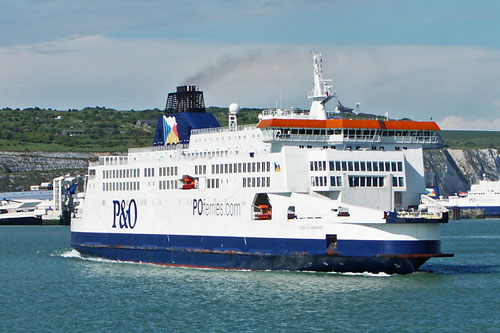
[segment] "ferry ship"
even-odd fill
[[[470,216],[477,216],[487,218],[496,218],[500,217],[500,181],[496,181],[486,180],[483,174],[483,180],[480,180],[478,184],[472,184],[469,192],[461,192],[455,195],[451,195],[447,198],[440,197],[437,201],[448,209],[454,211],[454,219],[458,219]]]
[[[441,252],[440,227],[449,220],[447,210],[425,194],[423,148],[440,146],[439,128],[435,122],[342,119],[334,112],[326,112],[325,104],[336,97],[328,80],[323,79],[321,54],[314,52],[313,57],[313,88],[308,97],[312,100],[310,111],[276,109],[263,111],[256,126],[237,126],[238,105],[229,106],[229,126],[223,129],[212,114],[205,112],[203,93],[195,86],[183,86],[168,95],[165,114],[159,116],[153,147],[131,148],[126,156],[103,156],[89,166],[85,192],[80,194],[76,214],[71,223],[71,244],[80,254],[117,260],[189,267],[253,270],[291,270],[403,274],[415,272],[428,258],[450,256]]]

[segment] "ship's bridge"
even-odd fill
[[[334,143],[373,143],[396,144],[418,144],[428,147],[438,147],[442,145],[438,132],[441,128],[433,121],[381,120],[341,119],[327,119],[323,120],[307,118],[307,115],[298,114],[293,118],[291,113],[282,113],[284,117],[277,115],[273,118],[270,113],[261,118],[257,127],[261,129],[267,142],[290,142],[296,142],[300,143],[313,142],[329,144]]]
[[[383,148],[382,144],[390,146],[403,145],[416,145],[427,148],[436,148],[442,145],[438,133],[440,129],[436,123],[432,121],[387,120],[369,119],[345,119],[341,116],[354,110],[343,106],[329,83],[332,80],[325,80],[322,76],[322,68],[321,53],[314,52],[313,58],[314,78],[314,85],[312,91],[307,97],[313,100],[309,111],[302,111],[294,109],[285,110],[281,109],[265,110],[259,117],[260,123],[256,126],[263,131],[264,141],[271,143],[274,151],[284,145],[293,145],[314,144],[307,146],[320,145],[334,147],[335,144],[360,143],[359,149],[370,144],[372,149]],[[337,99],[338,105],[333,112],[328,112],[324,106],[332,99]],[[346,146],[347,150],[351,146]]]

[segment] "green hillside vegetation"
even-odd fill
[[[21,110],[6,108],[0,110],[0,150],[7,151],[107,151],[124,152],[130,147],[151,146],[154,136],[157,117],[164,112],[158,109],[138,111],[122,111],[101,107],[88,107],[81,110],[72,109],[65,111],[35,108]],[[468,149],[491,148],[500,149],[500,132],[462,131],[442,131],[441,135],[446,146],[452,148]],[[240,111],[238,118],[238,125],[253,124],[258,123],[258,115],[262,109],[253,109],[247,108]],[[206,111],[213,113],[222,126],[227,126],[228,108],[210,107]],[[370,119],[383,119],[383,117],[366,114],[344,114],[345,118]]]
[[[122,111],[101,107],[88,107],[81,110],[72,109],[65,111],[61,111],[50,109],[41,109],[36,107],[21,110],[6,108],[0,110],[0,150],[8,151],[125,151],[130,147],[150,146],[154,138],[157,117],[164,112],[158,109],[138,111]],[[238,119],[239,125],[257,123],[258,109],[242,109]],[[227,108],[209,107],[207,111],[212,112],[223,126],[227,126]]]
[[[57,151],[117,151],[126,150],[126,147],[146,145],[151,142],[154,133],[151,129],[135,126],[138,119],[155,119],[161,110],[147,110],[140,112],[121,112],[116,110],[96,107],[79,110],[58,111],[49,109],[32,108],[22,110],[0,109],[0,149],[18,151],[25,150],[32,151],[36,150]]]
[[[500,150],[500,131],[463,131],[455,130],[453,131],[449,130],[447,131],[441,131],[441,136],[446,146],[450,148],[459,149],[479,149],[490,148]]]

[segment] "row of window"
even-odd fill
[[[206,175],[206,165],[195,165],[195,175]]]
[[[393,177],[393,187],[404,187],[404,178],[402,177]]]
[[[217,164],[212,164],[212,174],[236,173],[259,172],[269,172],[271,165],[269,161],[267,162],[252,162]],[[195,175],[197,171],[195,167]],[[198,168],[198,172],[200,172],[200,168]]]
[[[386,150],[384,146],[376,146],[372,145],[371,148],[372,151],[376,151],[377,149],[381,151],[382,151]],[[303,146],[305,145],[299,145],[300,150],[301,149],[305,149],[303,148],[311,149],[314,147],[311,145]],[[326,145],[322,146],[322,149],[336,149],[336,146],[329,146]],[[354,150],[352,145],[348,145],[344,147],[346,150],[350,151]],[[361,150],[362,146],[356,144],[355,149],[356,150]],[[394,150],[399,151],[401,150],[401,147],[395,145]],[[403,150],[407,150],[408,148],[409,147],[403,146]]]
[[[364,176],[349,176],[348,179],[350,188],[351,187],[384,187],[384,177],[380,177]]]
[[[162,190],[178,189],[177,183],[175,180],[164,180],[159,182],[159,189]],[[211,178],[210,179],[206,179],[206,184],[207,188],[219,188],[219,187],[222,182],[222,180]],[[196,188],[198,188],[197,185]]]
[[[310,161],[310,171],[326,171],[326,161]]]
[[[403,161],[329,161],[329,171],[374,171],[382,171],[403,172]],[[326,161],[310,161],[310,171],[327,171]]]
[[[153,168],[144,168],[144,177],[154,177],[154,173],[155,169]]]
[[[362,171],[375,172],[382,171],[403,172],[403,161],[329,161],[329,171]],[[324,164],[322,163],[323,171],[324,169]],[[320,169],[316,171],[321,171]]]
[[[120,156],[118,157],[105,157],[105,159],[102,157],[99,158],[99,161],[101,165],[102,165],[105,160],[105,165],[118,165],[127,164],[128,158],[127,156]]]
[[[174,166],[170,167],[160,167],[159,170],[159,175],[160,177],[167,176],[177,176],[178,172],[178,168],[177,166]],[[152,176],[154,176],[154,169],[153,172]]]
[[[135,178],[140,177],[140,170],[138,169],[119,169],[117,170],[103,170],[103,177],[104,179],[117,178]]]
[[[133,191],[140,190],[140,183],[139,181],[136,181],[132,182],[117,182],[103,183],[103,191]]]
[[[273,137],[288,137],[291,135],[342,135],[345,137],[374,136],[392,137],[395,136],[434,136],[436,132],[432,131],[418,131],[386,130],[364,129],[317,129],[311,129],[295,128],[291,129],[285,128],[286,129],[280,128],[272,128],[273,133],[274,133]]]
[[[384,177],[359,176],[349,176],[349,187],[384,187]],[[392,177],[392,187],[404,187],[404,177]]]
[[[234,163],[216,164],[212,165],[212,174],[259,172],[269,172],[271,166],[270,162],[248,162],[246,163]],[[103,179],[114,178],[135,178],[140,177],[140,169],[122,169],[118,170],[103,170]],[[159,167],[159,177],[168,176],[178,176],[178,166],[173,166],[171,167]],[[207,165],[195,165],[195,175],[206,175],[207,171]],[[155,168],[144,168],[144,177],[155,177]]]
[[[316,177],[311,177],[311,185],[314,186],[328,186],[327,179],[327,177],[325,176],[314,176]],[[336,185],[332,185],[330,186],[334,186]]]
[[[349,183],[349,187],[384,187],[384,176],[349,176],[348,179]],[[311,179],[311,186],[321,186],[342,187],[342,176],[330,176],[330,185],[327,181],[327,176],[312,176]],[[393,187],[404,187],[404,177],[392,177]]]
[[[206,159],[206,158],[225,157],[223,156],[228,157],[229,155],[229,151],[225,150],[227,151],[211,151],[187,153],[187,158],[202,158]]]
[[[243,180],[243,187],[270,187],[270,177],[244,177]]]
[[[222,183],[223,182],[218,180],[220,179],[215,179],[211,178],[213,179],[207,179],[207,188],[219,188],[220,183]]]
[[[163,181],[159,181],[159,188],[160,190],[164,190],[177,189],[176,182],[175,180],[161,180]]]

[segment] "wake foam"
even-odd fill
[[[74,249],[70,250],[69,250],[54,254],[52,255],[55,256],[59,256],[65,258],[73,258],[88,261],[94,262],[109,263],[130,263],[135,264],[135,262],[121,261],[117,260],[113,260],[96,257],[92,257],[84,256],[80,253]]]
[[[55,255],[58,256],[66,258],[82,258],[81,254],[77,251],[74,249],[66,251],[65,251],[61,253]]]
[[[327,274],[333,274],[347,276],[354,276],[373,277],[377,277],[382,278],[386,277],[399,276],[398,274],[388,274],[383,272],[377,273],[364,272],[360,273],[350,272],[330,272]]]

